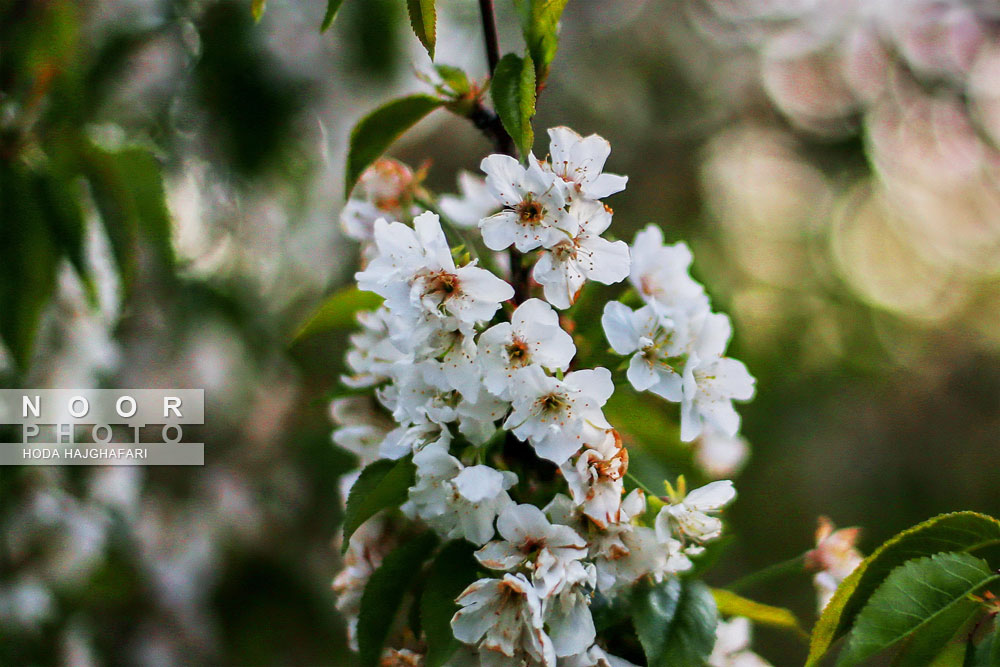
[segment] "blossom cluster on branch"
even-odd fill
[[[741,362],[724,355],[732,332],[728,316],[712,312],[706,290],[690,276],[691,253],[685,244],[664,245],[662,231],[652,224],[640,232],[632,245],[606,238],[614,212],[601,200],[626,188],[626,177],[602,172],[611,148],[606,140],[559,127],[549,130],[549,156],[544,160],[490,154],[481,164],[485,179],[462,173],[459,196],[433,197],[421,186],[421,176],[395,161],[380,160],[363,175],[342,216],[345,233],[363,243],[364,268],[355,275],[359,288],[382,297],[381,306],[357,315],[362,329],[352,337],[346,360],[350,373],[342,379],[353,395],[334,401],[335,442],[357,454],[363,466],[395,461],[413,474],[398,512],[380,511],[350,536],[343,569],[334,582],[339,608],[349,619],[354,638],[367,581],[402,534],[400,522],[429,528],[441,538],[471,542],[479,574],[458,594],[449,627],[461,645],[447,664],[587,666],[632,664],[609,654],[592,617],[595,599],[609,605],[641,582],[662,582],[691,570],[707,544],[723,534],[720,512],[736,497],[732,481],[719,480],[688,492],[682,478],[660,498],[627,481],[630,454],[604,411],[618,384],[679,404],[681,439],[736,438],[740,420],[732,401],[751,399],[755,382]],[[587,350],[611,348],[605,352],[581,354],[579,337],[601,338],[598,328],[585,330],[572,307],[590,282],[626,285],[621,301],[607,301],[600,321],[606,341],[587,340]],[[343,480],[348,509],[368,484],[360,471]],[[420,655],[419,631],[396,647]],[[595,360],[620,363],[614,370],[591,363]]]

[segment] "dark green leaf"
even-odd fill
[[[931,628],[934,623],[946,616],[955,622],[954,613],[955,607],[965,605],[969,596],[1000,578],[983,560],[961,552],[946,553],[910,560],[891,572],[870,598],[857,617],[846,647],[838,660],[838,666],[849,667],[870,658],[908,638]],[[921,664],[918,659],[923,658],[923,664],[929,664],[943,646],[939,645],[930,654],[909,656],[907,664]],[[939,639],[945,633],[939,631],[934,639]],[[929,648],[921,642],[917,648]]]
[[[343,550],[347,548],[350,538],[361,524],[382,509],[399,507],[407,499],[409,487],[414,483],[415,467],[408,456],[398,461],[384,460],[376,461],[365,468],[351,489],[345,510],[343,529]]]
[[[522,156],[527,156],[533,145],[533,134],[531,119],[535,112],[536,91],[535,86],[535,71],[530,56],[523,58],[514,54],[506,54],[498,63],[491,82],[491,93],[494,105],[504,127],[514,140]]]
[[[966,644],[966,652],[963,667],[1000,667],[1000,618],[994,616],[993,623],[993,630],[976,645],[976,637],[970,636]]]
[[[327,6],[321,27],[321,33],[326,31],[331,27],[344,0],[327,0]]]
[[[432,564],[425,582],[420,602],[421,620],[428,648],[425,660],[427,667],[441,667],[459,646],[452,632],[450,622],[458,607],[455,601],[464,589],[477,578],[478,564],[473,555],[475,547],[466,541],[453,541],[444,546]]]
[[[360,311],[371,310],[377,307],[382,302],[382,298],[374,293],[362,291],[354,287],[348,287],[340,290],[325,300],[299,327],[293,337],[293,342],[321,332],[352,327],[356,325],[355,315]]]
[[[714,647],[717,618],[716,606],[709,588],[700,581],[672,578],[658,584],[645,582],[639,584],[633,594],[631,605],[633,623],[646,656],[649,667],[688,667],[702,664]]]
[[[427,532],[404,543],[386,556],[380,566],[371,576],[362,595],[358,620],[357,631],[360,664],[364,667],[376,667],[379,663],[383,646],[405,595],[415,580],[420,576],[421,566],[436,545],[437,539],[433,533]]]
[[[432,111],[444,104],[442,100],[431,96],[418,94],[394,100],[376,109],[360,121],[351,133],[346,172],[345,196],[349,196],[352,189],[363,171],[373,162],[403,133]]]
[[[134,147],[112,152],[94,146],[86,153],[86,169],[93,196],[110,242],[124,287],[128,290],[134,277],[140,235],[148,242],[165,264],[172,264],[171,225],[159,166],[154,156],[146,149]]]
[[[988,516],[971,511],[940,515],[898,534],[883,544],[859,565],[849,577],[842,582],[813,629],[807,666],[816,665],[835,640],[848,631],[857,615],[873,593],[892,570],[911,559],[943,552],[956,551],[976,552],[1000,544],[1000,521]]]
[[[893,662],[893,667],[924,667],[935,662],[942,653],[954,650],[958,637],[969,625],[973,618],[981,614],[981,604],[971,598],[966,598],[956,602],[927,623],[903,643]],[[961,641],[957,644],[961,648]]]
[[[407,7],[411,25],[414,32],[427,51],[433,61],[434,56],[436,37],[436,19],[435,0],[407,0]]]
[[[41,315],[55,288],[58,253],[52,239],[43,208],[39,202],[37,189],[33,187],[34,177],[18,166],[4,163],[0,165],[0,191],[3,197],[3,215],[13,223],[0,225],[0,333],[15,362],[22,370],[27,368],[31,359]]]
[[[38,174],[36,180],[36,196],[49,227],[52,238],[59,251],[69,259],[81,281],[86,295],[91,304],[96,304],[96,288],[91,277],[89,265],[85,257],[84,236],[86,225],[80,205],[80,193],[76,179],[69,173],[54,174]]]

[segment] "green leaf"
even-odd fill
[[[378,307],[382,301],[381,297],[373,293],[360,290],[355,287],[347,287],[340,290],[329,297],[301,324],[292,338],[293,342],[318,333],[338,329],[350,328],[356,325],[356,314],[360,311],[371,310]]]
[[[327,31],[331,27],[344,0],[327,0],[327,6],[321,26],[320,31],[322,33]]]
[[[342,549],[346,551],[350,538],[361,524],[382,509],[399,507],[408,498],[408,488],[414,484],[415,468],[409,456],[398,461],[382,459],[371,464],[365,468],[351,489],[346,506],[343,525],[343,542]]]
[[[143,237],[166,265],[172,264],[171,222],[165,199],[165,195],[160,168],[156,159],[146,148],[130,147],[117,151],[108,151],[93,145],[85,154],[86,172],[96,204],[111,245],[123,286],[128,292],[134,278],[139,238]]]
[[[58,254],[33,184],[34,177],[16,165],[0,162],[0,192],[3,196],[3,215],[17,224],[0,224],[0,335],[18,367],[23,370],[29,366],[41,316],[55,289]]]
[[[981,604],[970,597],[959,600],[936,616],[904,642],[893,661],[893,667],[925,667],[937,661],[942,654],[954,650],[956,636],[966,628],[974,617],[981,613]],[[962,643],[956,644],[962,649]]]
[[[858,615],[845,649],[838,660],[838,667],[851,667],[895,645],[918,632],[930,629],[935,622],[947,616],[953,618],[955,607],[964,605],[970,596],[991,583],[1000,580],[1000,574],[994,573],[985,561],[965,553],[957,552],[940,554],[911,560],[894,570],[871,596],[867,603]],[[933,654],[908,658],[907,664],[922,664],[913,660],[923,657],[923,664],[928,664],[943,646],[937,646]]]
[[[433,533],[427,532],[407,541],[386,556],[380,566],[371,576],[362,595],[357,626],[357,636],[359,652],[359,661],[362,667],[376,667],[379,663],[384,642],[389,633],[405,594],[420,575],[421,566],[436,545],[437,539]]]
[[[712,589],[712,594],[718,609],[719,614],[726,616],[740,616],[748,618],[756,624],[792,631],[804,636],[805,634],[796,616],[788,609],[764,604],[743,597],[730,591],[721,589]]]
[[[407,8],[411,25],[415,34],[427,51],[433,61],[436,41],[436,19],[435,0],[407,0]]]
[[[535,86],[535,71],[530,56],[522,58],[514,54],[506,54],[498,63],[491,82],[491,94],[494,105],[504,127],[514,140],[522,156],[526,157],[530,151],[534,141],[531,119],[535,112],[536,91]]]
[[[633,623],[646,656],[649,667],[687,667],[703,663],[714,647],[717,616],[715,603],[709,588],[700,581],[672,578],[658,584],[645,581],[639,584],[633,594],[631,605]]]
[[[970,636],[966,644],[966,652],[963,667],[1000,667],[1000,621],[997,616],[993,618],[993,631],[978,644],[974,643],[975,637]]]
[[[461,97],[471,92],[471,85],[467,75],[461,68],[443,64],[438,64],[434,67],[444,83],[455,96]]]
[[[518,0],[518,6],[524,38],[535,67],[538,81],[542,82],[546,79],[550,65],[554,59],[558,48],[558,35],[559,21],[568,0]]]
[[[459,645],[452,632],[450,622],[458,607],[455,601],[465,588],[477,578],[478,564],[474,556],[475,547],[466,541],[452,541],[444,546],[432,564],[425,581],[420,603],[420,616],[428,647],[425,659],[427,667],[439,667],[447,661]]]
[[[361,173],[407,130],[432,111],[443,105],[444,101],[429,95],[417,94],[395,100],[381,106],[362,119],[352,131],[347,159],[345,196],[349,196]]]
[[[252,0],[251,7],[251,13],[255,22],[259,22],[266,11],[267,0]]]
[[[972,512],[958,512],[938,516],[900,533],[884,543],[858,566],[852,574],[842,582],[813,629],[807,666],[816,665],[835,640],[847,632],[860,610],[890,572],[908,560],[937,553],[955,551],[973,552],[1000,544],[1000,521],[989,516]]]

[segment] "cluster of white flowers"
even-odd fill
[[[754,379],[741,361],[724,356],[733,330],[728,315],[712,312],[704,288],[687,273],[693,256],[685,244],[664,245],[662,231],[651,224],[636,236],[629,279],[646,305],[634,310],[618,301],[607,302],[601,321],[608,341],[617,354],[630,357],[626,378],[637,391],[650,391],[670,401],[681,403],[681,439],[690,442],[710,428],[733,438],[739,430],[740,418],[731,401],[751,399],[754,392]]]
[[[360,288],[384,297],[379,309],[359,315],[362,330],[352,337],[345,383],[356,390],[370,389],[375,398],[356,396],[334,402],[335,441],[358,455],[363,465],[375,460],[412,458],[416,478],[401,511],[447,538],[467,540],[480,548],[475,555],[487,576],[472,583],[457,599],[459,609],[452,621],[453,635],[466,645],[451,664],[580,666],[628,665],[599,647],[590,605],[596,592],[611,598],[646,576],[658,581],[692,568],[692,559],[723,531],[718,512],[736,496],[731,481],[719,481],[686,494],[682,482],[662,499],[648,499],[639,488],[624,494],[629,452],[602,410],[616,388],[607,368],[574,368],[578,351],[558,312],[573,305],[587,279],[610,285],[629,279],[648,304],[636,312],[615,301],[605,310],[604,325],[616,353],[634,354],[627,376],[632,385],[681,403],[684,439],[696,437],[706,424],[734,436],[739,422],[730,400],[750,398],[754,382],[741,363],[723,356],[730,333],[728,318],[710,312],[705,291],[687,275],[691,255],[684,245],[664,246],[658,228],[647,227],[632,246],[603,238],[613,212],[599,200],[625,188],[625,177],[601,173],[611,147],[604,139],[554,127],[547,161],[529,156],[526,166],[503,154],[483,159],[484,181],[463,173],[460,197],[441,197],[439,213],[399,210],[398,187],[411,187],[410,171],[381,163],[362,182],[360,200],[345,215],[368,245],[365,268],[355,275]],[[336,579],[339,607],[355,624],[360,593],[387,547],[384,525],[378,514],[352,537],[345,570]],[[544,299],[526,296],[518,304],[513,286],[483,266],[466,245],[451,248],[444,227],[471,228],[476,223],[490,252],[516,249],[510,261],[533,262],[532,278]],[[555,481],[566,493],[550,492],[542,509],[499,451],[505,439],[522,441],[541,459],[559,469]],[[371,193],[388,192],[389,207]],[[396,221],[377,216],[392,211],[399,215]],[[357,476],[347,477],[345,495]]]

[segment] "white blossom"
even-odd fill
[[[639,667],[628,661],[608,653],[599,646],[595,644],[585,652],[564,658],[559,658],[558,667]]]
[[[549,128],[551,169],[557,175],[572,186],[572,191],[586,198],[594,200],[603,198],[624,190],[628,179],[623,176],[601,173],[611,150],[610,142],[595,134],[584,137],[567,127]]]
[[[618,301],[609,301],[605,306],[601,321],[607,340],[616,353],[624,356],[631,355],[626,378],[637,391],[650,391],[670,401],[677,402],[682,401],[682,374],[688,345],[687,326],[676,326],[675,321],[661,313],[656,306],[648,305],[634,311]]]
[[[558,593],[573,584],[588,578],[588,574],[580,561],[586,554],[586,541],[570,527],[549,522],[542,510],[530,505],[523,504],[506,507],[497,518],[497,531],[503,539],[492,541],[476,552],[476,557],[484,566],[498,570],[512,570],[526,564],[531,568],[533,582],[543,598]]]
[[[806,563],[808,568],[816,571],[814,582],[817,594],[817,604],[819,612],[823,610],[842,581],[848,577],[862,562],[863,557],[855,545],[860,534],[860,529],[855,527],[839,529],[826,517],[820,517],[816,537],[816,547],[806,555]]]
[[[599,202],[579,199],[571,205],[569,215],[576,219],[576,232],[565,236],[547,247],[535,265],[532,277],[543,286],[545,298],[556,307],[562,309],[570,307],[575,301],[577,294],[588,279],[605,284],[614,284],[627,278],[630,270],[629,249],[624,241],[611,242],[599,236],[611,225],[612,212]]]
[[[550,172],[543,171],[532,155],[529,159],[527,169],[510,156],[495,154],[484,158],[480,167],[487,175],[486,184],[497,201],[503,205],[503,210],[480,221],[480,227],[485,245],[492,250],[499,251],[513,245],[522,253],[541,247],[551,247],[562,239],[575,236],[577,223],[564,209],[567,203],[565,182]]]
[[[662,508],[656,517],[655,526],[657,537],[662,541],[666,542],[678,534],[699,543],[710,541],[720,537],[722,530],[722,521],[716,515],[735,498],[736,492],[731,481],[723,480],[713,482],[694,490],[680,498],[676,498]]]
[[[422,341],[437,327],[470,332],[475,323],[491,319],[502,302],[511,298],[514,294],[511,286],[491,273],[472,264],[457,268],[436,214],[426,212],[414,219],[414,229],[397,222],[390,223],[380,220],[375,223],[375,241],[378,252],[366,269],[355,276],[361,289],[374,292],[384,297],[389,311],[400,319],[389,321],[398,325],[394,333],[398,341]]]
[[[389,158],[380,158],[363,172],[340,214],[341,225],[346,235],[364,243],[370,243],[373,239],[374,222],[380,218],[398,219],[409,218],[415,213],[412,202],[412,189],[414,185],[414,174],[408,166]]]
[[[769,663],[750,650],[751,636],[751,625],[749,619],[742,617],[735,617],[728,620],[720,620],[716,628],[716,641],[712,652],[706,663],[710,667],[769,667]]]
[[[506,574],[500,579],[480,579],[468,586],[456,601],[460,607],[450,622],[455,636],[459,641],[478,647],[483,664],[487,664],[487,654],[494,653],[501,657],[491,664],[518,664],[527,657],[534,664],[555,667],[556,659],[551,640],[543,630],[542,602],[534,587],[523,574]]]
[[[352,649],[357,650],[356,630],[362,595],[371,575],[380,565],[384,556],[394,548],[396,543],[391,526],[382,516],[376,515],[358,527],[352,536],[344,557],[344,566],[332,583],[332,587],[337,596],[336,607],[348,620],[348,639]]]
[[[396,347],[390,339],[390,321],[392,317],[387,308],[383,306],[373,311],[359,311],[355,317],[363,329],[349,337],[351,346],[344,357],[352,375],[341,376],[341,381],[347,386],[353,388],[372,387],[389,379],[393,365],[409,357]]]
[[[571,336],[560,327],[558,316],[549,305],[538,299],[528,299],[515,310],[509,323],[500,323],[483,332],[479,338],[480,355],[479,360],[484,373],[483,382],[489,391],[502,398],[509,399],[513,374],[517,369],[533,364],[539,365],[550,370],[566,370],[575,353],[575,346]]]
[[[693,327],[692,343],[685,366],[683,376],[681,412],[681,439],[686,442],[698,437],[707,424],[728,436],[734,436],[740,428],[740,417],[731,403],[735,400],[747,400],[753,397],[755,381],[742,362],[723,356],[732,332],[730,320],[725,314],[711,313],[699,319]]]
[[[710,427],[705,427],[702,433],[693,445],[695,463],[711,478],[719,479],[733,476],[740,471],[749,456],[750,448],[746,440],[740,436],[728,436]]]
[[[364,466],[377,459],[379,446],[387,434],[393,429],[394,425],[385,415],[378,412],[371,398],[367,396],[352,396],[333,400],[331,404],[331,415],[337,427],[332,434],[333,442],[358,456],[360,465]]]
[[[448,195],[442,195],[439,199],[439,207],[445,217],[459,227],[468,228],[476,228],[481,220],[497,212],[501,208],[484,179],[467,171],[461,171],[458,176],[458,183],[460,196]]]
[[[466,467],[440,446],[428,446],[414,454],[413,461],[417,469],[416,483],[409,491],[409,500],[403,507],[404,512],[420,518],[445,536],[451,538],[464,538],[478,545],[483,545],[495,535],[494,522],[498,514],[513,503],[507,492],[517,481],[517,475],[508,471],[500,471],[484,465]]]
[[[607,432],[600,440],[593,444],[588,444],[576,459],[564,462],[560,469],[569,487],[574,502],[582,508],[583,513],[600,528],[605,528],[609,524],[619,520],[619,513],[624,486],[624,476],[628,467],[628,453],[617,432],[612,430]]]
[[[629,280],[647,303],[655,303],[665,312],[670,313],[674,311],[695,312],[708,309],[708,298],[702,286],[688,274],[693,257],[686,243],[681,242],[671,245],[663,245],[663,232],[658,226],[651,224],[636,235],[631,247],[631,267]]]
[[[611,428],[601,409],[613,393],[614,387],[610,372],[603,368],[570,372],[561,380],[546,375],[539,366],[530,366],[517,370],[511,390],[513,410],[503,425],[519,438],[529,440],[538,455],[560,465],[578,451],[584,443],[596,440],[603,431]]]

